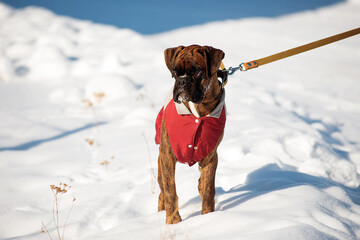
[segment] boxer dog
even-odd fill
[[[175,81],[173,88],[168,97],[156,120],[156,143],[160,145],[158,163],[158,181],[161,192],[158,201],[158,211],[166,210],[166,224],[174,224],[180,222],[181,218],[179,212],[175,181],[175,166],[177,162],[186,163],[191,166],[198,162],[201,176],[198,182],[198,187],[202,202],[201,215],[215,210],[215,174],[218,161],[217,148],[222,139],[226,119],[225,102],[225,92],[217,77],[226,78],[228,74],[219,70],[221,62],[225,55],[223,51],[209,46],[192,45],[187,47],[182,46],[166,49],[164,53],[166,65]]]

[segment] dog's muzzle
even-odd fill
[[[180,103],[184,101],[189,101],[189,96],[186,90],[186,87],[189,81],[190,81],[190,77],[189,77],[186,75],[185,75],[177,78],[176,80],[174,92],[174,101],[178,103]]]

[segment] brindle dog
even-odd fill
[[[223,51],[209,46],[204,46],[192,45],[187,47],[181,46],[167,49],[164,51],[166,64],[172,75],[175,80],[173,91],[173,100],[177,103],[183,103],[192,113],[198,117],[206,116],[212,112],[218,104],[223,94],[223,89],[217,77],[227,77],[226,73],[218,71],[222,60],[225,55]],[[177,160],[170,143],[166,126],[164,119],[161,124],[161,142],[159,150],[158,167],[158,181],[161,191],[158,202],[158,211],[166,210],[166,224],[174,224],[180,222],[181,218],[179,212],[175,181],[175,167]],[[198,183],[198,187],[202,202],[202,208],[201,215],[214,211],[215,205],[215,175],[218,161],[217,150],[218,145],[222,139],[222,135],[217,143],[215,148],[204,158],[198,162],[201,175]]]

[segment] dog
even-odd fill
[[[166,224],[174,224],[180,222],[181,218],[179,212],[175,181],[175,166],[177,162],[186,163],[190,166],[198,163],[201,176],[198,182],[198,187],[202,202],[201,214],[213,212],[215,208],[215,175],[218,162],[217,148],[222,139],[226,120],[225,101],[225,91],[218,77],[225,79],[228,73],[219,70],[221,62],[225,55],[222,50],[207,46],[192,45],[186,47],[182,46],[166,49],[164,53],[166,65],[175,81],[173,88],[168,95],[165,105],[160,111],[156,120],[156,133],[155,142],[159,144],[158,171],[158,183],[161,190],[158,201],[158,211],[166,210]]]

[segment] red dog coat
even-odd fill
[[[169,103],[159,111],[156,121],[156,133],[155,140],[156,144],[160,144],[161,140],[161,133],[160,135],[162,121],[164,118],[171,146],[178,161],[182,163],[188,163],[190,167],[205,157],[214,150],[219,139],[223,133],[226,120],[226,114],[224,102],[224,97],[225,93],[223,93],[222,99],[213,112],[207,116],[198,118],[192,114],[183,104],[177,104],[171,99]]]

